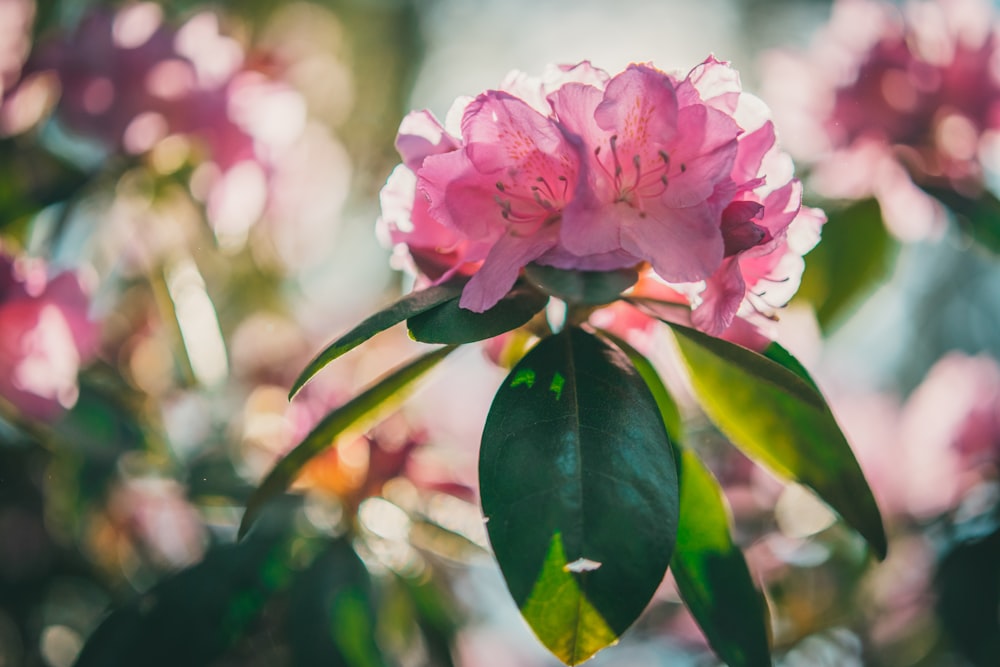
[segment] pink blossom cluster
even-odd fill
[[[77,378],[79,369],[95,355],[98,341],[98,327],[88,314],[89,302],[77,274],[65,271],[49,278],[45,266],[38,260],[16,259],[0,252],[0,395],[29,417],[39,419],[50,419],[75,403],[78,392]]]
[[[834,408],[845,427],[880,505],[887,514],[923,519],[951,511],[986,481],[995,483],[1000,475],[1000,364],[986,355],[970,356],[959,353],[950,353],[937,362],[919,385],[901,406],[894,397],[846,395],[834,400]]]
[[[949,187],[973,196],[982,188],[984,167],[996,168],[994,132],[1000,127],[1000,54],[995,10],[987,0],[920,0],[901,7],[877,0],[837,0],[829,23],[816,37],[808,54],[782,52],[770,54],[765,63],[765,94],[785,132],[785,141],[796,158],[815,164],[815,186],[822,195],[838,198],[878,197],[889,228],[904,240],[921,239],[939,230],[943,210],[917,186]]]
[[[412,112],[402,123],[396,145],[403,158],[382,192],[382,227],[391,242],[408,254],[416,268],[432,281],[468,276],[459,305],[479,313],[492,307],[512,288],[522,268],[532,263],[568,270],[609,271],[634,267],[668,286],[673,299],[690,309],[690,322],[713,335],[726,331],[737,317],[781,305],[797,289],[804,254],[817,241],[823,213],[801,207],[800,183],[792,178],[791,159],[777,148],[774,127],[762,102],[742,91],[736,70],[711,56],[682,78],[645,64],[634,64],[614,77],[588,63],[554,68],[538,79],[514,72],[500,88],[457,102],[444,126],[426,111]]]
[[[305,127],[305,100],[287,84],[271,75],[266,63],[251,64],[240,43],[221,33],[217,14],[200,12],[177,29],[165,22],[160,5],[146,2],[129,4],[119,10],[99,9],[85,15],[75,30],[40,45],[26,69],[31,75],[54,74],[60,91],[55,115],[70,133],[95,141],[110,152],[143,155],[174,137],[174,152],[198,165],[192,177],[192,190],[205,201],[209,217],[217,229],[237,233],[242,232],[264,212],[268,186],[279,152],[297,139]]]

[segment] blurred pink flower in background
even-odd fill
[[[5,97],[8,90],[17,82],[22,67],[28,56],[31,46],[31,28],[35,12],[35,3],[31,0],[0,0],[0,101]]]
[[[956,509],[971,492],[985,482],[996,483],[1000,466],[1000,366],[990,357],[951,353],[940,360],[931,368],[924,380],[903,404],[888,396],[834,396],[833,404],[883,511],[889,516],[928,519]]]
[[[426,112],[414,112],[404,120],[396,143],[404,160],[382,192],[383,227],[392,243],[405,246],[416,267],[431,279],[443,280],[457,273],[471,275],[460,304],[474,311],[488,310],[512,287],[521,268],[532,262],[568,270],[607,271],[634,266],[669,285],[669,295],[692,311],[689,323],[715,335],[728,330],[737,314],[749,318],[784,304],[798,287],[803,254],[817,242],[823,213],[800,207],[800,185],[792,178],[791,160],[778,149],[766,106],[742,91],[736,71],[711,56],[682,80],[647,65],[634,65],[613,77],[587,63],[550,69],[542,79],[510,74],[501,90],[487,91],[472,101],[459,100],[449,116],[448,131]]]
[[[152,3],[137,3],[118,10],[99,9],[85,16],[72,33],[58,36],[43,45],[27,69],[55,73],[61,91],[55,114],[71,133],[95,141],[109,151],[135,155],[150,154],[153,166],[164,173],[174,171],[191,159],[197,166],[191,177],[191,192],[205,204],[209,220],[219,235],[241,237],[266,210],[275,162],[300,138],[306,126],[306,104],[300,94],[274,75],[267,60],[251,61],[238,41],[221,33],[218,16],[209,12],[197,13],[177,29],[164,22],[161,7]]]
[[[890,230],[905,240],[921,239],[939,230],[943,211],[917,185],[944,186],[972,195],[982,188],[984,167],[997,167],[989,144],[1000,124],[1000,55],[994,10],[986,0],[924,0],[908,3],[904,9],[876,0],[837,0],[829,24],[816,36],[809,54],[774,52],[765,61],[765,96],[773,108],[785,142],[796,158],[815,165],[813,184],[820,194],[834,198],[878,197]]]
[[[77,376],[80,368],[95,355],[98,342],[98,326],[88,315],[89,301],[78,275],[68,271],[49,277],[42,261],[23,258],[15,259],[0,252],[0,394],[28,416],[37,419],[51,419],[75,404],[78,393]]]
[[[187,500],[183,487],[173,479],[144,476],[126,479],[111,491],[105,510],[104,521],[99,522],[92,536],[95,546],[102,548],[107,558],[121,558],[126,545],[143,557],[161,569],[176,570],[200,561],[207,545],[207,532],[198,512]]]

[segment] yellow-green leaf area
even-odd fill
[[[567,665],[576,665],[588,659],[601,650],[618,642],[618,637],[584,595],[579,584],[579,579],[587,576],[587,572],[573,573],[567,569],[567,560],[561,535],[555,532],[540,573],[529,597],[521,609],[522,614],[543,644]]]

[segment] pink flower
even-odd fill
[[[50,279],[46,277],[45,267],[35,260],[15,260],[0,253],[0,394],[28,416],[37,419],[51,419],[75,403],[78,393],[77,376],[79,369],[96,353],[98,326],[87,316],[89,301],[77,276],[69,272],[63,272]]]
[[[471,275],[459,304],[478,313],[490,308],[511,289],[521,269],[532,262],[567,270],[604,271],[647,266],[693,310],[693,324],[716,335],[729,328],[753,287],[773,279],[787,299],[797,286],[802,253],[812,245],[790,242],[790,230],[820,221],[821,213],[800,214],[800,187],[791,177],[791,161],[776,148],[773,130],[762,103],[742,92],[736,71],[711,56],[682,79],[647,65],[632,65],[614,78],[587,63],[551,69],[540,80],[517,74],[508,77],[502,90],[487,91],[461,107],[458,127],[449,133],[425,111],[409,115],[396,142],[404,159],[383,191],[383,223],[393,244],[404,245],[420,270],[434,280],[460,274]],[[431,257],[438,265],[426,269]]]
[[[71,133],[98,142],[106,151],[144,156],[170,137],[175,139],[196,161],[191,183],[192,192],[205,203],[208,219],[218,233],[240,239],[266,210],[275,163],[303,133],[306,125],[306,105],[300,94],[278,78],[250,65],[240,43],[221,33],[217,15],[207,12],[198,13],[176,28],[164,22],[160,6],[149,2],[132,4],[114,12],[102,8],[86,15],[73,32],[61,35],[42,46],[28,68],[36,73],[54,73],[62,90],[54,115]]]
[[[992,7],[984,0],[939,0],[908,3],[904,12],[893,5],[872,0],[838,0],[829,24],[817,37],[808,55],[773,53],[767,64],[766,90],[795,156],[816,164],[815,187],[825,196],[843,198],[878,197],[889,228],[903,239],[919,239],[935,231],[941,222],[941,209],[910,181],[974,192],[982,187],[984,137],[1000,127],[1000,55]]]
[[[894,397],[878,396],[835,395],[833,405],[844,426],[881,507],[890,515],[905,515],[921,519],[937,516],[954,509],[975,487],[988,480],[995,482],[1000,456],[1000,366],[993,358],[950,353],[934,364],[922,382],[901,406]]]

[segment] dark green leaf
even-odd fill
[[[377,644],[375,631],[376,619],[370,577],[364,565],[346,540],[338,540],[333,542],[304,570],[297,576],[290,589],[287,629],[293,667],[379,667],[385,664]]]
[[[8,224],[36,213],[49,205],[67,200],[87,184],[91,177],[65,161],[31,143],[10,139],[0,140],[0,227],[9,234]]]
[[[727,436],[750,456],[780,476],[809,486],[867,540],[879,558],[885,558],[887,545],[879,510],[852,451],[823,398],[814,387],[792,372],[759,354],[725,341],[682,326],[671,324],[682,355],[689,369],[692,385],[705,412]]]
[[[624,340],[607,331],[599,332],[607,338],[627,355],[632,364],[646,383],[654,397],[668,435],[673,442],[678,443],[683,441],[683,425],[681,415],[674,399],[660,378],[658,373],[649,360]]]
[[[922,186],[926,192],[937,199],[955,214],[959,226],[962,232],[985,248],[996,254],[1000,254],[1000,200],[990,192],[984,191],[978,197],[970,198],[950,188],[927,186]]]
[[[876,200],[868,198],[841,209],[828,208],[828,222],[823,226],[822,241],[808,255],[800,289],[797,297],[811,302],[816,309],[818,321],[824,329],[829,329],[856,307],[861,299],[887,278],[893,263],[897,245],[885,229],[880,208]]]
[[[411,336],[416,340],[427,343],[460,344],[475,342],[496,336],[516,328],[526,323],[546,306],[549,297],[529,286],[521,284],[517,286],[492,308],[482,313],[478,313],[459,307],[458,296],[420,314],[408,318],[407,325]]]
[[[576,665],[612,643],[637,619],[659,584],[673,551],[677,526],[678,487],[670,442],[653,396],[624,353],[581,329],[571,328],[543,340],[518,363],[497,392],[484,429],[479,468],[482,503],[491,543],[513,598],[539,639],[564,662]]]
[[[351,350],[375,335],[413,316],[424,312],[460,295],[461,287],[449,285],[441,285],[408,294],[381,311],[369,317],[353,329],[336,339],[309,363],[293,384],[289,394],[290,399],[314,376],[329,363]]]
[[[553,267],[530,264],[525,269],[525,278],[544,292],[572,304],[591,305],[603,305],[614,301],[627,289],[634,285],[639,276],[635,269],[623,269],[616,271],[577,271],[557,269]]]
[[[347,429],[358,429],[376,420],[398,404],[405,389],[456,348],[448,346],[422,356],[379,380],[361,394],[327,415],[305,438],[300,444],[276,464],[254,492],[248,501],[239,531],[241,537],[245,534],[264,504],[273,497],[284,492],[302,469],[316,454],[333,444],[334,439]]]
[[[103,667],[107,665],[145,665],[151,667],[173,667],[177,665],[208,665],[222,655],[247,633],[271,597],[289,584],[290,539],[270,535],[246,540],[241,544],[223,546],[210,551],[202,562],[165,580],[134,602],[115,611],[102,623],[88,640],[74,667]]]
[[[721,488],[695,454],[688,450],[681,450],[679,458],[680,496],[680,516],[676,549],[670,566],[683,599],[717,655],[731,667],[770,667],[769,630],[766,604],[749,571],[743,555],[730,536],[730,516]]]
[[[936,606],[943,626],[956,648],[977,667],[990,667],[1000,664],[1000,552],[1000,526],[993,525],[989,533],[964,538],[956,544],[951,545],[940,561],[934,580],[937,596]]]
[[[782,346],[776,342],[772,342],[763,352],[762,355],[780,365],[797,376],[816,391],[817,393],[821,393],[819,388],[805,367],[789,352]]]

